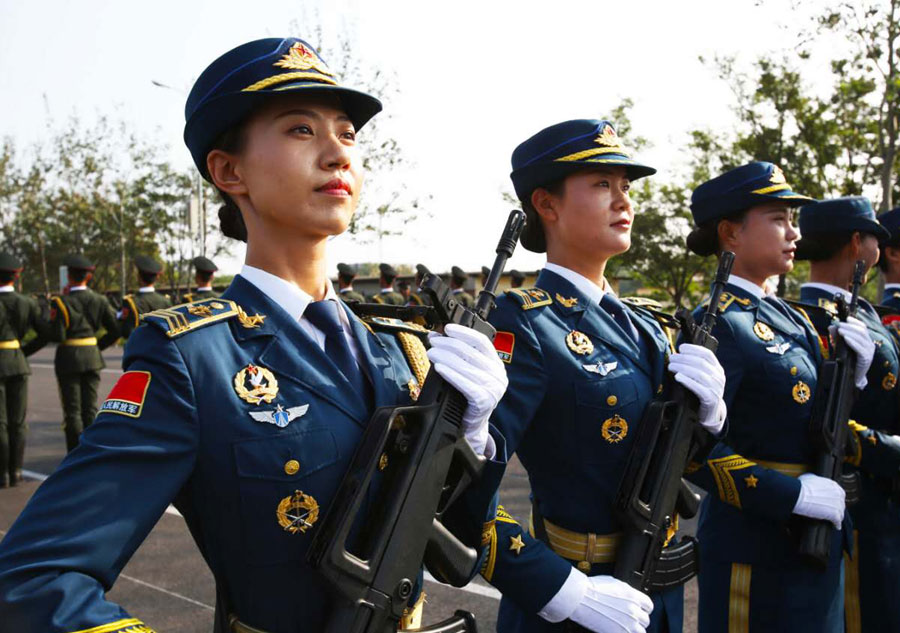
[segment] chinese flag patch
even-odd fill
[[[511,363],[515,340],[514,334],[510,332],[498,331],[494,339],[494,346],[501,360],[506,363]]]
[[[123,374],[111,390],[106,400],[100,408],[101,412],[115,413],[136,418],[140,416],[151,377],[150,372],[142,371],[128,371]]]

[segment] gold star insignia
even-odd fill
[[[523,540],[521,535],[517,535],[514,537],[510,537],[511,544],[509,549],[513,551],[519,556],[521,550],[526,546]]]
[[[758,479],[751,474],[747,477],[745,479],[746,484],[748,488],[756,488],[758,481]]]

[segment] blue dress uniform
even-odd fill
[[[900,473],[900,438],[896,437],[900,427],[900,391],[897,378],[900,373],[900,361],[895,341],[872,305],[860,297],[857,316],[866,326],[875,346],[874,358],[867,375],[867,385],[859,394],[852,411],[855,450],[849,458],[851,465],[860,471],[862,488],[860,501],[849,508],[854,527],[852,553],[845,554],[845,616],[847,633],[872,631],[900,633],[900,612],[896,607],[900,594],[900,511],[894,487]],[[878,223],[869,200],[861,196],[823,201],[802,208],[799,221],[802,238],[798,244],[797,259],[810,258],[818,234],[844,231],[848,239],[854,231],[874,235],[883,241],[890,236]],[[823,343],[832,351],[828,328],[838,320],[834,294],[842,294],[848,302],[851,296],[847,290],[820,283],[808,283],[801,287],[800,302],[811,307],[809,312]],[[820,258],[829,259],[824,253]]]
[[[900,314],[900,285],[897,281],[900,277],[900,270],[888,270],[889,263],[881,260],[886,260],[884,250],[887,246],[896,249],[900,246],[900,208],[895,208],[878,216],[879,223],[889,232],[890,237],[881,242],[882,254],[877,266],[885,273],[885,280],[884,291],[881,303],[898,313],[885,320],[890,323],[896,323]]]
[[[796,478],[809,470],[814,451],[809,435],[809,424],[822,354],[818,337],[808,317],[776,297],[764,297],[760,287],[732,275],[719,303],[719,316],[713,334],[719,343],[716,355],[726,374],[725,400],[728,408],[728,433],[702,463],[692,465],[690,479],[711,492],[702,503],[698,531],[700,543],[699,633],[739,632],[837,633],[843,629],[843,581],[841,556],[850,519],[845,516],[843,530],[833,532],[831,557],[825,571],[814,569],[798,557],[792,528],[798,518],[792,514],[802,486]],[[755,162],[735,169],[698,187],[692,195],[692,210],[697,226],[708,226],[731,213],[780,198],[788,203],[811,200],[792,191],[780,169],[771,163]],[[706,308],[700,306],[693,314],[699,320]]]
[[[499,332],[494,342],[502,359],[508,364],[509,389],[491,419],[505,437],[508,451],[517,453],[528,474],[536,515],[527,531],[505,512],[500,512],[483,576],[503,593],[498,620],[498,631],[535,632],[566,631],[566,623],[551,624],[536,614],[557,593],[574,565],[589,575],[611,575],[614,565],[616,544],[623,528],[612,511],[615,495],[645,408],[662,387],[669,341],[653,317],[639,309],[625,308],[641,336],[638,344],[626,336],[608,312],[550,265],[541,272],[534,288],[510,290],[498,299],[491,320]],[[682,631],[683,593],[680,587],[652,597],[654,602],[650,631]],[[534,536],[543,529],[546,543]]]
[[[256,287],[239,275],[222,297],[150,313],[128,342],[123,366],[126,371],[102,407],[95,423],[85,432],[80,445],[35,494],[0,546],[0,606],[4,630],[56,633],[101,629],[105,633],[151,631],[148,626],[103,596],[170,502],[175,502],[217,581],[217,631],[226,631],[225,618],[234,615],[245,624],[270,633],[321,631],[331,603],[326,587],[304,559],[318,519],[325,512],[347,468],[373,407],[410,403],[418,385],[398,340],[398,327],[372,331],[345,307],[374,396],[367,403],[296,320]],[[484,479],[453,508],[454,520],[481,528],[494,513],[494,493],[504,470],[501,461],[489,462]],[[498,457],[504,455],[503,437],[493,432]]]

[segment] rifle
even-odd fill
[[[349,468],[309,548],[307,560],[330,584],[336,601],[326,629],[330,633],[394,633],[408,603],[423,562],[439,580],[458,586],[465,584],[478,561],[481,535],[480,530],[466,536],[466,543],[449,532],[440,519],[471,481],[477,480],[486,460],[473,452],[461,433],[461,422],[467,403],[463,396],[442,379],[431,366],[415,405],[378,408],[369,422]],[[524,226],[524,213],[514,210],[507,220],[491,273],[473,311],[465,308],[455,300],[449,288],[436,275],[426,275],[422,288],[430,296],[439,324],[462,324],[493,338],[496,330],[486,321],[494,304],[496,286]],[[476,628],[473,615],[458,610],[453,618],[419,630],[446,633],[474,633]],[[360,510],[383,454],[388,455],[388,463],[367,514]],[[350,534],[357,527],[360,534]]]
[[[699,424],[699,401],[693,393],[673,381],[669,399],[657,399],[650,403],[641,422],[639,434],[631,450],[617,495],[616,510],[626,528],[617,552],[613,576],[642,591],[657,591],[683,584],[697,573],[696,540],[686,536],[676,544],[664,548],[668,530],[673,524],[676,514],[689,518],[695,515],[699,507],[700,497],[692,491],[682,477],[690,461],[704,458],[712,446],[711,437]],[[703,346],[715,352],[718,342],[712,335],[716,320],[719,301],[733,264],[734,253],[722,252],[707,308],[699,326],[685,308],[679,308],[674,318],[685,342]]]
[[[824,361],[818,373],[816,390],[810,422],[810,434],[817,453],[812,473],[831,479],[845,487],[848,483],[842,472],[849,431],[848,423],[854,399],[855,379],[855,355],[840,336],[836,336],[833,356]],[[800,523],[799,555],[805,560],[821,568],[827,567],[833,528],[830,522],[802,517]],[[866,268],[864,261],[857,261],[854,269],[851,299],[848,305],[841,293],[834,296],[840,321],[845,322],[849,316],[856,316],[858,307],[858,296]]]

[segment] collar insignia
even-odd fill
[[[274,64],[277,67],[294,70],[306,71],[312,69],[329,76],[334,77],[333,73],[316,54],[299,42],[294,44],[284,56]]]
[[[563,297],[557,292],[555,296],[556,301],[562,305],[567,308],[571,308],[577,305],[578,301],[578,297],[567,298]]]
[[[275,410],[263,411],[250,411],[249,414],[255,421],[272,424],[280,428],[284,428],[293,420],[303,416],[307,411],[310,405],[306,404],[285,409],[280,403]]]

